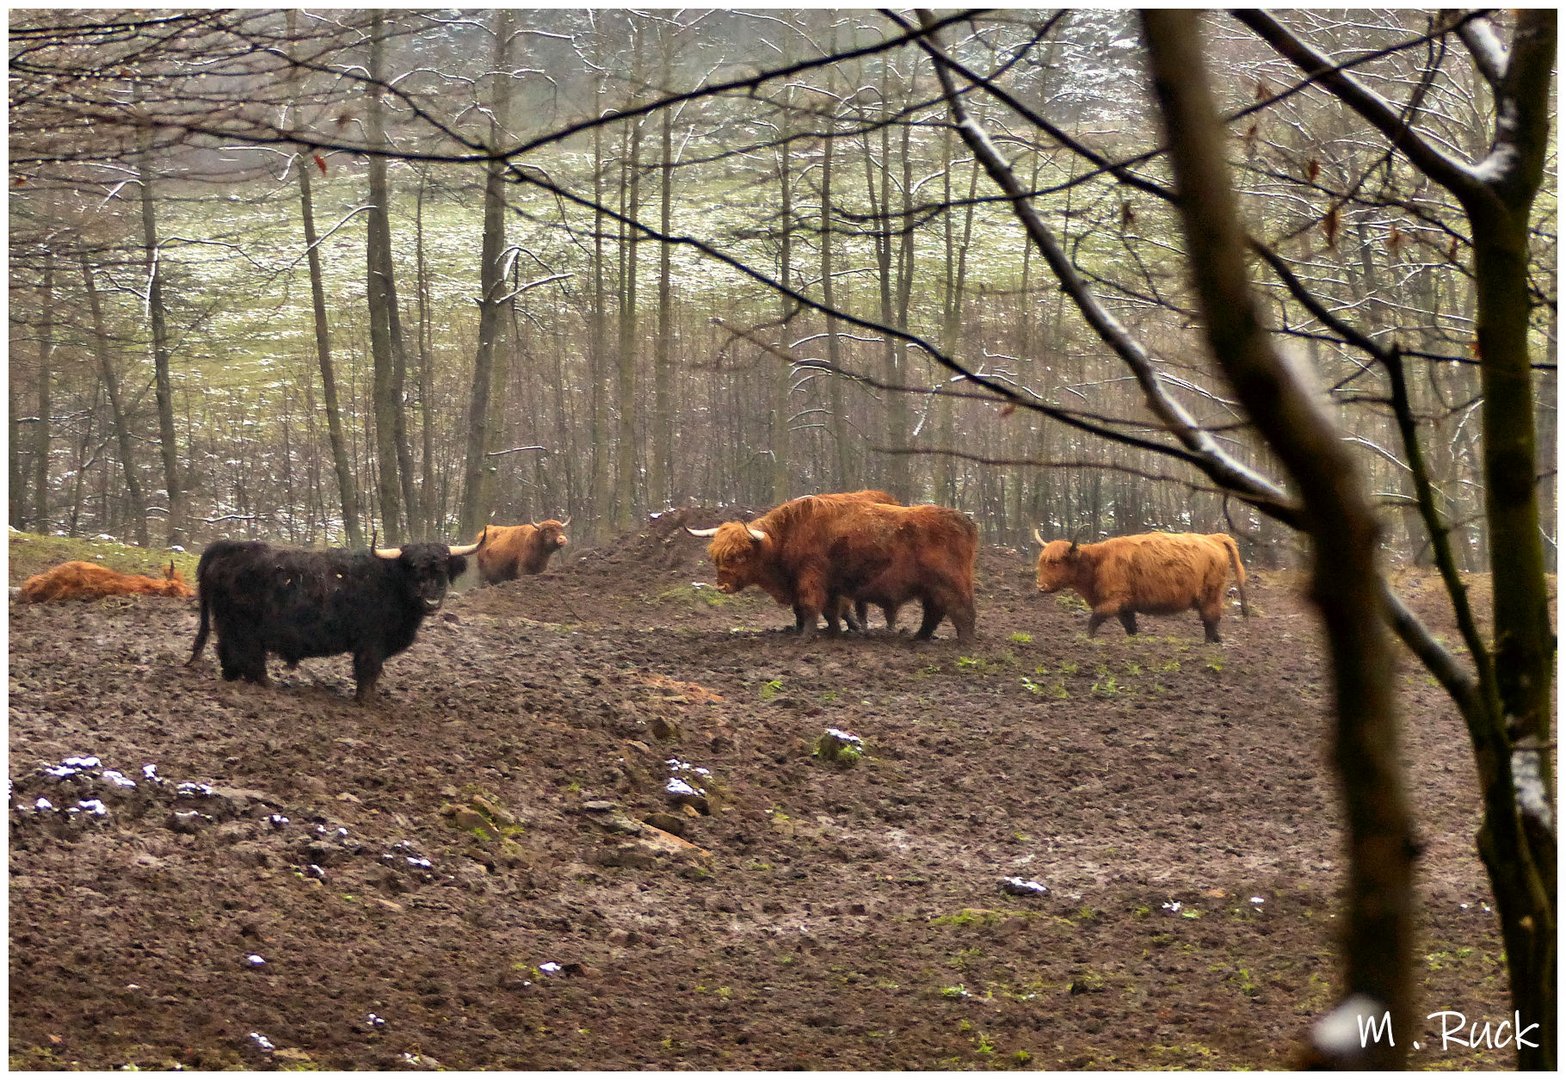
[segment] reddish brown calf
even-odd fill
[[[91,600],[120,595],[156,595],[183,598],[193,597],[196,593],[182,578],[171,561],[162,579],[147,576],[126,574],[88,561],[69,561],[27,579],[21,587],[19,597],[23,602],[54,602],[70,600]]]

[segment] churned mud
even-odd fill
[[[1196,615],[1144,619],[1136,639],[1109,624],[1091,641],[1076,602],[1033,592],[1029,551],[982,549],[977,642],[912,644],[917,606],[903,610],[901,632],[796,641],[790,613],[758,593],[718,596],[701,545],[677,526],[717,524],[717,513],[684,510],[599,550],[568,549],[542,576],[456,595],[385,672],[373,704],[356,706],[347,656],[272,667],[273,688],[223,683],[211,653],[184,667],[197,622],[194,601],[154,598],[10,607],[10,1049],[13,1068],[891,1069],[1284,1067],[1301,1032],[1334,1002],[1342,847],[1333,781],[1325,761],[1328,691],[1316,625],[1287,574],[1254,574],[1251,620],[1226,615],[1223,645],[1205,645]],[[1498,937],[1473,839],[1478,813],[1472,758],[1456,713],[1419,668],[1400,669],[1406,756],[1421,838],[1420,1014],[1455,1009],[1474,1022],[1510,1020]],[[1418,1067],[1505,1067],[1511,1054],[1442,1044],[1430,1020],[1412,1060]],[[1437,589],[1403,584],[1436,631],[1455,641]]]

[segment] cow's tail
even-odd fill
[[[206,580],[206,572],[208,568],[207,552],[204,552],[196,570],[199,613],[199,626],[190,657],[186,662],[185,667],[194,664],[206,645],[210,629],[210,592]]]
[[[1236,541],[1227,534],[1223,534],[1222,539],[1223,545],[1226,549],[1235,578],[1242,616],[1249,619],[1250,615],[1245,590],[1246,572],[1240,559]]]

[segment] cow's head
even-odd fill
[[[552,552],[568,545],[569,539],[564,530],[570,521],[569,517],[563,520],[550,519],[540,522],[531,523],[538,533],[544,551]]]
[[[1047,593],[1057,592],[1071,585],[1075,580],[1080,557],[1080,546],[1076,541],[1058,540],[1046,542],[1035,527],[1033,535],[1036,542],[1042,546],[1037,565],[1036,585],[1039,591]]]
[[[479,550],[487,540],[487,529],[474,544],[452,547],[439,543],[418,543],[390,549],[373,548],[375,557],[394,563],[403,575],[409,595],[421,605],[427,614],[438,610],[444,601],[450,582],[466,570],[468,556]]]
[[[770,557],[771,539],[766,532],[742,522],[727,522],[714,528],[698,530],[687,527],[687,532],[694,537],[712,538],[707,551],[714,561],[719,589],[725,593],[735,593],[764,580],[766,560]]]

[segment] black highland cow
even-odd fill
[[[216,541],[205,550],[196,568],[201,622],[187,666],[197,661],[212,628],[217,632],[216,648],[224,680],[245,679],[265,686],[267,653],[277,653],[292,667],[302,658],[352,653],[358,701],[363,702],[372,691],[386,659],[410,646],[424,617],[442,606],[450,581],[466,570],[466,558],[484,544],[483,536],[478,543],[452,548],[440,543],[419,543],[391,549],[310,551],[276,547],[263,542]]]

